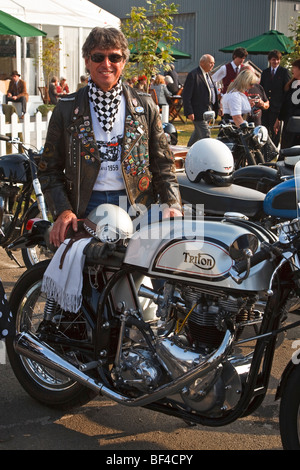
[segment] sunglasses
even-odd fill
[[[106,57],[107,57],[110,62],[113,63],[120,63],[124,58],[124,56],[116,53],[110,54],[111,55],[107,55],[100,53],[96,53],[90,55],[91,60],[96,63],[100,63],[104,61]]]

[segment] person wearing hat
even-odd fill
[[[20,78],[20,74],[15,70],[11,73],[11,79],[9,84],[8,91],[6,97],[6,102],[12,101],[13,102],[20,102],[22,106],[22,119],[26,111],[27,107],[28,95],[27,91],[26,82]]]

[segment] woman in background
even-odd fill
[[[172,94],[168,89],[166,85],[164,76],[160,75],[157,75],[156,77],[152,88],[155,90],[157,96],[159,108],[170,103],[168,103],[168,97],[169,99],[172,95]]]
[[[226,120],[233,120],[234,124],[238,127],[242,124],[246,123],[247,118],[251,111],[252,106],[255,104],[255,100],[249,99],[247,93],[247,92],[252,86],[258,82],[258,79],[255,73],[251,70],[242,70],[235,79],[229,86],[226,93],[222,98],[223,118]]]

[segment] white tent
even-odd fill
[[[95,26],[119,26],[120,22],[118,18],[87,0],[69,0],[64,4],[59,0],[23,0],[19,1],[7,0],[0,0],[0,9],[11,15],[16,17],[21,20],[36,26],[41,25],[53,25],[91,28]]]
[[[59,0],[0,0],[0,10],[5,12],[46,32],[48,37],[58,37],[60,41],[59,76],[66,76],[71,91],[75,91],[79,78],[85,71],[84,62],[81,56],[81,48],[83,43],[93,26],[101,26],[105,27],[112,26],[120,28],[120,19],[87,0],[69,0],[64,4]],[[41,65],[37,64],[36,53],[28,57],[29,42],[35,45],[31,48],[40,51],[42,44],[42,37],[32,39],[16,37],[16,60],[12,61],[11,68],[18,70],[26,81],[30,96],[38,94],[38,87],[44,85]]]

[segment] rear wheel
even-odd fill
[[[300,450],[300,366],[297,366],[291,373],[288,379],[282,395],[280,406],[280,413],[279,417],[280,431],[282,443],[285,450]]]
[[[29,358],[16,354],[12,338],[8,338],[6,343],[8,356],[13,370],[20,383],[30,396],[46,405],[64,409],[83,404],[91,400],[97,393],[72,380],[63,374],[55,371]],[[9,304],[16,326],[16,332],[29,331],[38,336],[38,328],[43,320],[46,297],[41,291],[42,278],[49,261],[43,261],[25,272],[18,281],[11,294]],[[53,321],[53,328],[57,336],[72,339],[76,334],[76,340],[86,341],[90,334],[84,317],[80,311],[76,314],[63,311],[57,307]],[[68,350],[59,344],[54,346],[59,354],[67,354],[75,360],[81,360],[77,351]]]

